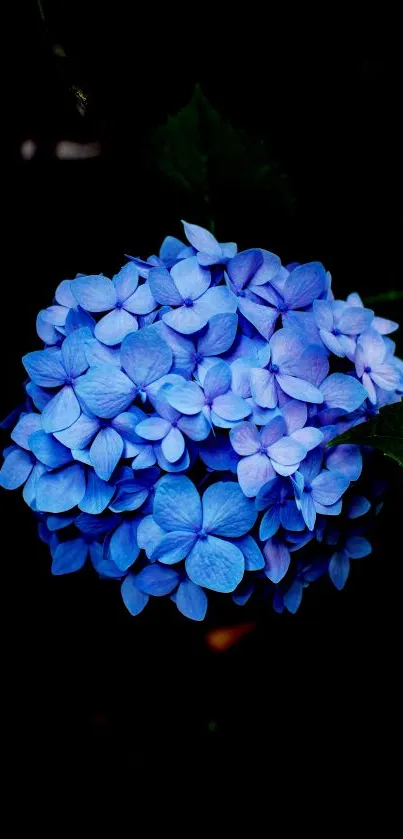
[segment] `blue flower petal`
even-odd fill
[[[340,590],[343,588],[349,575],[350,567],[349,557],[345,550],[335,552],[331,558],[328,570],[330,578],[336,588]]]
[[[264,546],[263,552],[265,560],[265,574],[272,582],[277,583],[281,581],[287,572],[291,561],[290,553],[286,545],[282,542],[275,539],[269,539]]]
[[[83,539],[79,538],[63,543],[59,544],[53,553],[51,571],[53,575],[60,575],[75,572],[81,569],[84,565],[86,561],[88,553],[88,548],[86,543]]]
[[[40,414],[34,413],[28,413],[20,416],[16,426],[15,426],[10,435],[12,440],[20,447],[29,451],[30,450],[29,437],[35,432],[42,428],[41,418]]]
[[[326,273],[322,264],[318,262],[312,262],[296,267],[290,274],[286,281],[283,292],[285,301],[290,308],[297,309],[310,305],[316,299],[325,291],[326,285]]]
[[[176,593],[176,605],[178,609],[185,617],[198,621],[202,621],[205,617],[207,611],[208,601],[207,596],[201,587],[188,580],[183,580],[180,584]]]
[[[87,341],[92,339],[91,331],[87,328],[80,328],[70,334],[64,341],[61,348],[62,361],[68,378],[73,379],[78,377],[83,374],[88,367],[88,363],[85,351]]]
[[[33,456],[28,452],[16,447],[15,446],[6,457],[0,471],[0,486],[10,490],[15,489],[22,485],[28,478],[35,462]]]
[[[200,266],[196,257],[192,256],[182,260],[172,267],[171,272],[171,276],[183,300],[189,299],[193,301],[205,293],[209,286],[211,281],[210,271]]]
[[[70,385],[65,385],[53,398],[45,407],[42,414],[42,427],[45,432],[49,433],[61,431],[72,425],[78,418],[81,412],[80,405],[73,389]]]
[[[163,476],[157,486],[154,502],[154,520],[167,531],[178,530],[195,532],[202,527],[202,510],[200,498],[196,488],[189,478],[182,476],[172,476]]]
[[[233,482],[218,482],[208,488],[205,492],[202,499],[203,517],[203,527],[205,531],[219,536],[234,537],[242,536],[251,530],[256,520],[257,513],[253,502],[244,496],[238,484]]]
[[[54,432],[55,438],[65,446],[71,449],[84,449],[90,444],[100,427],[100,421],[96,418],[91,418],[82,412],[78,419],[71,425],[62,431]]]
[[[100,479],[92,470],[88,470],[86,491],[84,496],[78,505],[79,509],[88,514],[94,515],[100,515],[106,509],[112,498],[115,492],[115,487],[105,481]]]
[[[22,361],[27,372],[30,377],[35,384],[42,387],[58,387],[63,384],[66,378],[66,372],[62,362],[62,358],[60,350],[46,349],[29,353],[22,357]]]
[[[255,540],[250,535],[246,535],[236,540],[235,544],[241,551],[244,557],[245,563],[245,571],[254,571],[264,569],[264,558]]]
[[[124,520],[117,528],[105,545],[105,554],[120,570],[125,571],[134,563],[138,556],[140,551],[136,538],[136,533],[137,527],[134,521]]]
[[[139,590],[136,584],[136,575],[130,572],[123,581],[121,587],[121,594],[124,603],[131,615],[135,616],[141,613],[149,601],[149,595],[146,594]]]
[[[111,427],[106,427],[99,431],[92,444],[90,450],[90,459],[96,473],[103,481],[108,481],[117,465],[123,452],[123,441],[119,434]]]
[[[194,545],[197,538],[196,534],[183,531],[174,531],[164,534],[155,546],[151,554],[151,561],[154,562],[157,560],[164,564],[171,565],[183,560],[188,554]]]
[[[101,342],[110,347],[115,346],[120,343],[129,334],[137,331],[138,325],[136,317],[128,312],[123,308],[117,308],[105,315],[97,324],[95,328],[95,337]]]
[[[72,456],[70,450],[59,442],[51,435],[40,430],[33,433],[29,438],[29,442],[31,450],[40,462],[46,466],[55,469],[68,463],[72,460]]]
[[[303,589],[303,585],[297,578],[291,585],[288,589],[283,595],[283,602],[288,611],[292,614],[296,613],[302,601]]]
[[[244,575],[245,563],[242,552],[233,544],[210,535],[205,539],[199,539],[186,559],[186,570],[191,580],[196,584],[212,590],[225,593],[234,591]]]
[[[362,558],[368,555],[372,552],[372,547],[368,540],[363,537],[359,536],[350,536],[346,541],[346,550],[349,556],[354,559]]]
[[[277,532],[280,526],[280,508],[276,504],[267,510],[261,520],[259,531],[259,538],[261,541],[265,541],[273,537]]]
[[[84,496],[86,489],[86,485],[84,469],[80,464],[73,464],[63,468],[59,471],[46,473],[39,478],[37,486],[37,497],[36,501],[38,510],[51,513],[59,513],[68,511],[78,504]]]
[[[72,283],[71,290],[79,305],[85,310],[91,312],[103,312],[113,309],[117,301],[117,296],[115,288],[112,282],[107,278],[102,275],[90,275],[76,278]]]
[[[328,506],[337,502],[349,486],[350,480],[348,476],[338,473],[324,470],[312,481],[312,494],[314,501],[322,505]]]
[[[75,389],[78,397],[91,414],[103,418],[110,418],[119,414],[127,408],[133,400],[136,394],[136,387],[124,373],[111,365],[102,365],[90,369],[77,383]]]
[[[171,593],[178,584],[180,578],[180,574],[175,569],[156,564],[143,568],[136,577],[136,586],[144,593],[155,596],[163,596]]]
[[[197,348],[198,352],[206,356],[212,356],[219,355],[227,351],[231,347],[236,336],[238,322],[237,315],[233,313],[221,313],[210,318],[207,329],[204,335],[199,339]]]
[[[367,393],[365,389],[358,380],[350,376],[339,373],[333,373],[325,379],[321,386],[324,401],[328,408],[339,408],[349,412],[356,410],[367,397]]]
[[[184,228],[186,237],[192,246],[198,251],[218,260],[222,257],[222,251],[220,245],[212,234],[207,230],[197,225],[188,223],[183,221]]]
[[[121,348],[121,362],[129,377],[142,389],[147,385],[159,379],[170,371],[172,363],[172,351],[168,345],[160,336],[154,326],[148,326],[136,333],[132,333],[124,339]]]

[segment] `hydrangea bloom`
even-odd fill
[[[398,325],[367,310],[356,292],[343,301],[334,298],[330,276],[319,262],[282,266],[279,258],[268,250],[254,248],[238,253],[235,243],[219,243],[211,233],[196,225],[183,223],[188,244],[168,235],[158,254],[145,259],[131,257],[111,280],[102,275],[81,275],[60,283],[50,306],[38,313],[37,332],[44,346],[24,356],[23,363],[29,379],[25,384],[25,401],[1,426],[11,433],[0,472],[0,485],[7,489],[23,488],[23,497],[38,518],[40,538],[49,545],[54,575],[76,572],[89,561],[100,577],[118,580],[128,612],[137,616],[153,597],[168,597],[185,617],[203,621],[210,597],[227,593],[241,606],[258,590],[271,599],[275,611],[297,611],[305,588],[325,573],[338,590],[345,585],[351,560],[370,553],[364,525],[379,508],[379,498],[361,485],[369,452],[351,444],[325,448],[331,438],[376,414],[380,407],[401,400],[403,393],[403,362],[395,356],[395,345],[388,336]]]

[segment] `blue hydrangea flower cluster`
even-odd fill
[[[152,596],[168,596],[185,616],[200,621],[206,614],[209,592],[227,593],[242,605],[262,580],[276,610],[297,611],[304,587],[327,570],[336,588],[342,588],[348,576],[350,560],[366,554],[370,549],[354,520],[368,516],[377,504],[355,489],[364,463],[359,446],[343,445],[327,448],[326,442],[403,396],[403,365],[389,336],[398,324],[377,316],[353,293],[344,301],[334,299],[330,275],[319,262],[283,266],[277,256],[257,247],[238,253],[235,243],[219,243],[211,233],[196,225],[183,223],[188,244],[167,236],[158,255],[145,260],[131,257],[112,280],[102,275],[82,275],[59,283],[53,304],[38,313],[37,332],[45,347],[22,357],[27,376],[25,402],[3,425],[11,429],[12,444],[5,449],[0,484],[7,489],[22,487],[25,501],[39,517],[40,536],[50,545],[54,575],[78,571],[89,559],[100,576],[120,580],[123,600],[130,613],[139,614]],[[310,543],[320,547],[320,557],[308,563],[292,562],[292,553]],[[350,534],[343,521],[355,526]]]

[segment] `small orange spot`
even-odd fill
[[[224,652],[240,641],[245,636],[254,630],[256,626],[255,622],[250,622],[232,626],[222,627],[212,630],[206,634],[205,639],[207,645],[213,652]]]

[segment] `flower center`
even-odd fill
[[[368,374],[372,373],[371,372],[371,368],[370,366],[366,366],[364,369],[364,372]]]
[[[202,353],[198,352],[197,351],[194,355],[194,363],[196,364],[200,364],[203,360],[204,357]]]
[[[207,398],[206,396],[205,404],[209,407],[211,407],[213,403],[213,399],[211,398]]]
[[[193,306],[193,301],[190,297],[186,297],[183,302],[185,307],[189,308]]]
[[[267,448],[262,445],[259,450],[259,453],[262,454],[267,454]]]
[[[123,307],[123,302],[118,300],[115,305],[115,308],[118,309],[122,309]]]
[[[204,529],[200,529],[198,532],[198,538],[202,540],[204,540],[206,539],[208,534],[206,532]]]
[[[279,371],[279,366],[276,364],[270,364],[269,369],[269,371],[273,373],[273,374],[277,374]]]
[[[171,427],[174,428],[178,427],[177,426],[177,421],[175,420],[174,419],[171,423]]]
[[[311,493],[312,491],[312,487],[310,483],[306,483],[308,484],[305,484],[304,491],[308,493]]]
[[[284,313],[288,311],[288,307],[284,302],[280,302],[277,307],[279,312],[282,313]]]
[[[65,381],[65,385],[67,385],[73,387],[75,384],[75,379],[71,377],[66,377]]]
[[[338,328],[334,328],[336,329],[333,329],[333,335],[337,337],[341,334],[341,332]]]
[[[241,298],[245,298],[246,294],[245,291],[241,290],[242,291],[239,291],[237,296]]]

